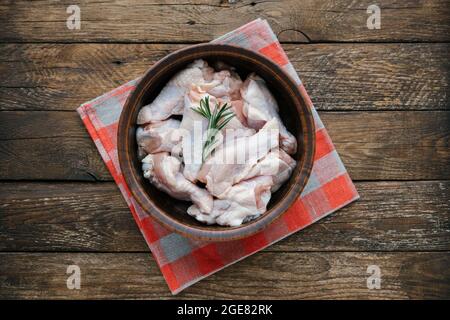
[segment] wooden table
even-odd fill
[[[0,237],[0,298],[168,298],[172,297],[124,201],[75,111],[78,105],[140,75],[156,61],[172,51],[192,43],[205,42],[258,17],[267,18],[305,84],[361,196],[359,201],[304,230],[206,279],[182,292],[176,298],[327,298],[331,299],[450,298],[450,107],[450,18],[450,1],[430,0],[376,1],[381,8],[381,30],[368,30],[366,23],[370,0],[236,1],[199,0],[194,3],[158,0],[132,1],[4,1],[0,6]],[[76,2],[81,10],[81,30],[68,30],[66,7]],[[66,285],[68,265],[81,267],[81,290],[69,290]],[[367,289],[368,265],[377,265],[381,272],[381,289]]]

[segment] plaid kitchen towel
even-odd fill
[[[307,102],[313,112],[316,128],[316,151],[313,169],[309,180],[301,196],[287,212],[264,230],[248,238],[226,242],[217,242],[195,241],[169,231],[145,213],[132,197],[121,173],[116,149],[118,121],[123,105],[139,79],[136,79],[80,106],[78,111],[87,129],[132,212],[133,216],[158,264],[172,293],[176,294],[185,288],[225,267],[234,263],[308,226],[358,198],[358,194],[330,138],[309,98]],[[301,91],[308,97],[304,87],[267,21],[261,19],[257,19],[213,41],[217,43],[232,44],[256,51],[268,57],[281,66],[297,83]]]

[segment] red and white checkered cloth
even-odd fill
[[[77,109],[87,129],[132,212],[133,216],[161,270],[172,293],[175,294],[187,287],[227,266],[232,264],[306,227],[359,198],[358,194],[323,125],[309,98],[307,102],[314,115],[316,130],[316,151],[313,169],[309,180],[301,196],[287,212],[264,230],[248,238],[226,242],[211,242],[191,240],[168,230],[145,213],[132,197],[121,173],[116,149],[118,121],[123,105],[139,79],[136,79],[82,105]],[[304,87],[267,21],[261,19],[257,19],[213,41],[213,42],[236,45],[259,52],[279,64],[298,84],[301,91],[308,97]]]

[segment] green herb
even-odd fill
[[[202,155],[202,159],[204,162],[217,145],[216,137],[218,132],[224,128],[228,123],[235,115],[231,110],[232,106],[226,103],[221,105],[217,102],[213,111],[211,111],[209,100],[209,96],[204,97],[206,98],[201,99],[198,108],[192,108],[192,110],[198,113],[204,117],[208,120],[207,135],[206,139],[203,146]]]

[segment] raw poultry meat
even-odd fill
[[[182,115],[184,108],[184,97],[186,93],[191,87],[192,83],[205,83],[205,77],[211,72],[206,62],[202,60],[196,60],[186,68],[176,74],[166,85],[152,103],[143,107],[138,114],[137,124],[143,124],[155,121],[165,120],[172,115]]]
[[[237,100],[233,100],[230,102],[233,108],[233,110],[236,116],[237,120],[239,120],[239,121],[243,127],[248,128],[247,120],[243,112],[244,103],[241,98]]]
[[[142,161],[142,168],[144,173],[144,177],[149,179],[155,186],[175,198],[181,200],[192,201],[203,212],[211,212],[213,204],[213,198],[206,190],[197,186],[186,179],[180,171],[181,167],[181,162],[176,158],[170,155],[166,152],[160,152],[162,153],[148,154]]]
[[[255,134],[249,137],[241,137],[236,139],[234,143],[227,143],[215,151],[214,155],[209,158],[203,166],[199,175],[200,181],[206,183],[206,187],[211,194],[219,198],[223,198],[225,193],[233,184],[237,183],[243,179],[257,162],[261,158],[265,157],[270,150],[278,147],[279,143],[278,139],[279,135],[278,123],[275,119],[270,121],[259,131]]]
[[[178,132],[180,125],[180,121],[173,119],[169,119],[163,121],[151,123],[143,127],[139,127],[136,131],[136,139],[139,147],[148,154],[149,153],[156,153],[166,151],[171,152],[174,147],[180,142],[181,138]]]
[[[259,176],[257,177],[243,181],[231,187],[224,195],[224,199],[218,199],[214,200],[213,208],[210,213],[205,213],[195,204],[188,208],[188,213],[200,221],[208,224],[212,224],[216,223],[220,225],[235,226],[241,225],[244,221],[248,221],[257,217],[266,211],[266,207],[271,197],[271,188],[274,182],[272,176]]]
[[[184,108],[184,115],[180,127],[183,136],[181,147],[185,165],[183,172],[184,176],[189,180],[196,183],[198,173],[202,165],[202,141],[204,133],[208,125],[208,121],[203,117],[192,109],[199,105],[201,99],[205,98],[208,94],[198,87],[193,87],[185,97]],[[213,97],[210,97],[210,105],[214,106],[216,101]]]
[[[244,83],[241,89],[241,94],[244,101],[243,113],[247,121],[247,125],[250,127],[258,130],[269,120],[275,118],[279,122],[280,128],[280,142],[281,148],[289,154],[294,154],[297,149],[297,142],[294,136],[286,129],[279,116],[278,112],[279,110],[277,102],[267,87],[265,81],[255,74],[250,74]]]
[[[243,178],[244,180],[259,176],[272,176],[274,180],[274,183],[271,189],[272,192],[276,192],[281,186],[290,176],[292,172],[296,165],[296,161],[289,156],[283,149],[273,149],[263,158],[259,162],[253,166],[246,176]]]
[[[243,83],[238,74],[231,69],[229,70],[223,70],[219,72],[215,73],[211,81],[199,86],[201,90],[216,98],[218,102],[222,104],[226,103],[231,104],[236,115],[237,119],[233,119],[232,122],[237,122],[237,120],[241,123],[239,127],[244,127],[246,122],[242,112],[243,104],[240,92]],[[228,127],[229,129],[232,125],[235,129],[236,125],[237,124],[233,125],[231,123]]]
[[[144,175],[154,186],[175,198],[193,202],[187,213],[204,223],[228,226],[237,226],[258,217],[265,212],[272,193],[277,191],[293,172],[297,162],[288,154],[295,154],[297,147],[296,139],[289,133],[279,117],[277,102],[268,89],[263,79],[253,73],[243,82],[235,69],[221,62],[214,62],[214,69],[202,60],[197,60],[172,78],[153,102],[141,109],[138,118],[138,128],[136,132],[139,159],[142,159],[142,168]],[[217,108],[218,113],[226,104],[232,108],[226,110],[233,115],[227,120],[226,126],[214,134],[208,153],[204,153],[205,137],[211,137],[208,130]],[[199,109],[201,104],[205,107],[206,99],[210,102],[206,113]],[[170,117],[174,115],[184,115],[180,121]]]
[[[247,127],[245,124],[245,120],[241,121],[238,114],[239,109],[242,105],[242,101],[240,100],[227,101],[219,98],[220,99],[216,99],[221,103],[227,103],[231,106],[234,113],[236,117],[232,118],[230,122],[227,125],[222,131],[224,142],[241,137],[247,137],[255,134],[257,130]]]
[[[210,85],[206,85],[206,91],[211,95],[217,98],[221,98],[226,97],[231,100],[235,100],[240,99],[240,89],[242,85],[242,81],[237,73],[227,70],[223,70],[214,74],[213,80]]]
[[[199,105],[201,99],[209,96],[210,105],[213,111],[218,101],[215,97],[209,95],[198,86],[193,88],[185,95],[185,104],[184,115],[180,127],[181,134],[183,135],[181,146],[185,165],[183,173],[187,179],[193,182],[197,182],[199,172],[202,165],[202,139],[209,122],[203,117],[192,109]],[[232,140],[238,137],[244,137],[253,135],[257,131],[246,127],[236,118],[232,118],[225,129],[217,134],[216,147],[226,141]]]

